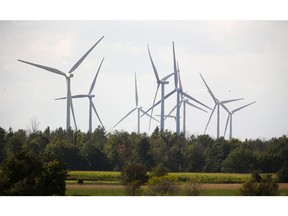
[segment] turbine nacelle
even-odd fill
[[[161,80],[158,82],[156,83],[163,84],[169,84],[169,81],[165,80]]]
[[[65,73],[65,77],[68,78],[72,78],[74,75],[71,73]]]
[[[87,96],[91,99],[95,97],[95,95],[89,95]]]

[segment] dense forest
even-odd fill
[[[61,128],[51,131],[48,126],[43,132],[37,130],[30,132],[23,130],[19,130],[14,132],[11,128],[7,131],[0,127],[0,165],[7,158],[12,155],[24,151],[39,156],[51,155],[66,164],[66,168],[70,170],[121,170],[126,162],[142,163],[148,171],[159,165],[165,166],[169,170],[175,172],[223,172],[246,173],[257,171],[264,173],[275,173],[288,163],[288,138],[285,136],[268,140],[262,140],[258,139],[241,141],[237,139],[225,140],[224,138],[214,139],[207,135],[192,136],[186,139],[183,135],[178,135],[169,131],[161,132],[157,127],[150,137],[146,134],[129,133],[122,131],[116,131],[112,133],[107,133],[104,128],[99,127],[95,129],[93,133],[87,133],[72,130],[66,131]]]

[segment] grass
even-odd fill
[[[67,189],[65,195],[68,196],[125,196],[125,192],[124,189],[76,189],[72,188],[74,189]]]

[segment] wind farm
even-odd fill
[[[161,132],[165,130],[165,120],[168,118],[175,118],[176,127],[175,128],[175,132],[178,136],[182,132],[185,137],[187,128],[186,124],[187,120],[186,111],[186,105],[197,109],[207,113],[207,110],[212,110],[205,128],[204,131],[205,134],[215,110],[217,109],[217,129],[216,138],[220,139],[220,105],[228,114],[228,119],[225,127],[224,138],[227,130],[228,121],[230,118],[230,134],[229,138],[232,139],[232,114],[251,104],[243,106],[230,112],[224,104],[225,104],[242,100],[245,98],[232,99],[221,101],[216,97],[200,73],[200,76],[215,104],[213,109],[196,99],[186,92],[183,91],[178,60],[176,58],[175,45],[173,40],[172,42],[172,59],[173,69],[167,75],[160,79],[159,74],[151,55],[149,45],[147,45],[149,59],[152,66],[153,72],[156,79],[156,90],[153,99],[152,106],[145,111],[139,104],[138,90],[136,72],[135,75],[135,107],[131,110],[114,125],[113,128],[117,127],[124,120],[135,111],[137,111],[137,134],[141,134],[140,125],[140,118],[145,115],[149,117],[149,122],[148,131],[150,131],[151,124],[151,120],[153,120],[160,123],[159,127]],[[70,109],[72,112],[75,128],[77,131],[77,123],[72,99],[87,98],[89,99],[89,116],[88,120],[89,124],[88,129],[89,133],[93,133],[92,118],[92,109],[97,117],[101,127],[105,129],[105,123],[103,124],[94,104],[92,100],[95,96],[92,92],[95,86],[97,78],[103,62],[104,58],[102,60],[95,75],[89,90],[88,94],[80,94],[72,95],[71,90],[71,83],[70,79],[73,77],[73,73],[89,54],[104,37],[103,36],[83,55],[69,71],[67,74],[57,69],[17,59],[19,61],[63,76],[66,78],[67,88],[67,97],[56,98],[55,100],[67,100],[66,113],[66,130],[70,130]],[[165,113],[166,110],[165,105],[165,100],[168,100],[172,95],[176,95],[176,104],[169,113]],[[165,94],[165,86],[169,86],[171,77],[174,77],[174,88],[169,93]],[[158,115],[153,116],[153,111],[160,104],[160,118],[158,121]],[[182,130],[180,125],[181,117],[181,105],[183,108],[183,114],[182,119],[183,123]],[[156,101],[160,85],[161,87],[161,95],[160,100]],[[198,104],[198,106],[190,102],[190,100]],[[176,111],[175,115],[171,114]],[[123,101],[127,102],[127,98]]]

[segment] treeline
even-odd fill
[[[221,172],[250,173],[254,171],[258,171],[264,173],[274,173],[278,171],[288,163],[288,138],[284,136],[266,141],[258,139],[241,141],[237,139],[225,140],[224,138],[214,139],[207,135],[192,136],[187,139],[182,135],[178,135],[169,131],[161,132],[157,127],[150,137],[146,134],[140,134],[118,131],[111,133],[107,133],[104,128],[99,127],[92,133],[87,133],[72,130],[66,131],[61,128],[51,131],[48,126],[44,131],[35,131],[29,134],[24,130],[13,131],[12,129],[6,130],[0,127],[0,165],[7,158],[12,155],[24,151],[38,156],[51,155],[66,164],[66,168],[70,170],[112,170],[119,171],[123,168],[125,163],[130,162],[143,164],[148,171],[159,165],[166,167],[172,172]]]

